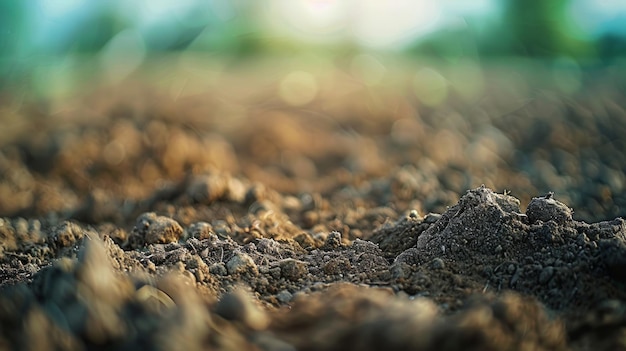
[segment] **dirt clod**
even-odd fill
[[[236,274],[247,273],[256,274],[258,271],[257,265],[256,265],[251,257],[245,253],[240,252],[236,252],[232,257],[226,264],[227,269],[229,274]]]
[[[572,210],[564,204],[554,198],[553,192],[547,195],[533,198],[527,207],[526,214],[530,223],[534,223],[539,220],[545,222],[552,220],[562,224],[572,220]]]
[[[137,234],[148,244],[164,244],[177,242],[183,234],[183,228],[173,219],[163,216],[159,216],[153,212],[145,213],[138,217],[133,231]]]

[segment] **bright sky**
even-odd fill
[[[319,41],[331,41],[350,40],[367,47],[382,48],[397,48],[440,28],[450,21],[450,17],[469,16],[489,16],[494,14],[498,7],[495,0],[460,1],[448,0],[440,1],[426,0],[271,0],[264,14],[266,25],[276,34],[288,35],[302,40]]]
[[[119,15],[128,19],[139,33],[145,33],[156,27],[165,31],[206,19],[196,18],[211,13],[219,20],[226,21],[236,16],[239,10],[259,7],[259,11],[253,13],[271,37],[284,37],[313,42],[332,42],[343,41],[354,42],[363,46],[381,49],[398,48],[436,30],[469,17],[484,19],[498,16],[502,0],[476,0],[470,1],[448,0],[271,0],[262,3],[251,0],[230,1],[226,0],[181,0],[176,2],[167,0],[117,0],[108,3]],[[35,42],[45,47],[51,47],[61,37],[72,31],[78,22],[104,9],[106,5],[86,0],[38,0],[40,11],[35,11],[33,23],[37,23],[39,27],[35,29]],[[626,0],[572,0],[568,13],[581,30],[582,35],[594,37],[608,31],[626,35]],[[204,11],[194,11],[199,7]]]
[[[569,14],[585,34],[596,37],[605,33],[610,32],[622,35],[626,35],[626,0],[572,0],[569,9]]]

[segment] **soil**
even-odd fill
[[[219,84],[200,93],[170,95],[142,76],[68,100],[14,103],[9,94],[0,116],[5,126],[0,133],[0,344],[0,349],[49,350],[380,350],[626,350],[626,168],[626,110],[620,80],[610,72],[594,72],[577,93],[524,89],[501,81],[504,70],[487,70],[484,94],[471,100],[453,91],[443,105],[427,107],[404,85],[374,89],[334,71],[331,86],[321,85],[313,102],[297,108],[281,101],[259,76],[252,74],[247,86],[237,74],[225,74]],[[255,93],[224,101],[222,96],[235,96],[245,86]]]

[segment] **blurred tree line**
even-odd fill
[[[606,64],[616,58],[626,56],[626,37],[613,33],[606,33],[597,38],[593,38],[589,35],[581,35],[572,20],[566,13],[570,0],[529,1],[519,0],[504,0],[503,10],[499,20],[485,25],[481,19],[466,22],[466,26],[437,32],[425,40],[411,46],[411,53],[437,55],[446,58],[454,58],[466,55],[478,55],[482,57],[523,57],[541,59],[568,57],[582,61],[593,61]]]
[[[420,38],[405,50],[405,54],[434,55],[452,60],[465,55],[488,57],[518,56],[542,59],[556,58],[565,56],[583,60],[596,60],[604,64],[626,53],[626,37],[609,33],[597,38],[576,35],[576,31],[566,12],[569,0],[530,1],[518,0],[503,0],[501,4],[502,13],[498,19],[483,23],[480,17],[466,21],[465,25],[439,30],[425,38]],[[87,6],[96,7],[88,15],[79,17],[52,43],[33,42],[36,25],[33,12],[38,10],[31,1],[6,0],[0,2],[0,88],[19,77],[31,67],[38,64],[48,56],[59,56],[77,53],[86,54],[97,54],[116,33],[134,25],[132,18],[121,16],[115,6],[87,2]],[[190,11],[185,16],[207,19],[190,25],[185,25],[185,18],[180,18],[178,25],[169,24],[166,28],[158,28],[143,34],[148,54],[172,51],[193,50],[213,52],[240,57],[259,54],[282,47],[271,43],[260,28],[254,2],[239,1],[237,17],[227,21],[219,21],[204,7],[198,6]]]

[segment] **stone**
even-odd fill
[[[308,274],[308,269],[306,263],[304,262],[293,259],[287,259],[280,262],[281,273],[283,277],[287,279],[292,281],[296,281],[304,277]]]
[[[538,221],[548,222],[548,221],[553,220],[559,224],[563,224],[572,220],[572,210],[566,205],[554,199],[553,193],[546,194],[548,195],[533,198],[527,207],[526,214],[530,223],[534,223]]]
[[[146,244],[163,244],[177,242],[181,237],[183,233],[183,228],[173,219],[163,216],[158,216],[153,212],[149,212],[143,214],[138,217],[135,225],[134,232],[138,233],[144,240]]]
[[[226,263],[226,267],[229,274],[236,274],[247,273],[258,274],[258,267],[250,256],[244,253],[240,252],[236,252],[230,260]]]

